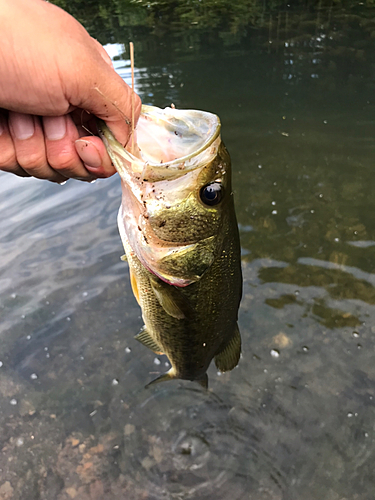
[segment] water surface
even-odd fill
[[[321,10],[317,17],[274,15],[266,29],[252,31],[237,44],[213,41],[202,48],[194,38],[154,44],[154,38],[136,46],[136,86],[145,104],[202,109],[217,113],[222,121],[222,135],[232,157],[233,180],[243,256],[244,292],[239,318],[244,353],[237,369],[220,376],[212,365],[209,370],[210,389],[207,394],[195,383],[175,381],[144,390],[145,383],[168,369],[167,358],[154,354],[132,339],[142,325],[140,311],[130,289],[127,265],[119,260],[123,252],[115,221],[121,196],[119,176],[89,184],[72,181],[62,186],[0,173],[0,342],[0,498],[39,500],[95,499],[274,500],[369,500],[374,498],[375,424],[374,364],[375,294],[374,155],[375,151],[373,27],[369,10],[354,18]],[[129,79],[129,62],[120,41],[108,48],[122,77]]]

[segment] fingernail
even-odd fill
[[[65,137],[66,131],[66,120],[65,116],[58,116],[54,117],[43,117],[43,123],[44,131],[48,140],[60,140]]]
[[[91,143],[84,140],[80,139],[75,142],[76,148],[79,155],[85,164],[89,165],[90,167],[99,168],[102,164],[102,160],[96,147]]]
[[[34,134],[35,129],[33,117],[31,115],[13,112],[9,112],[9,119],[10,125],[14,134],[17,139],[21,140],[25,140],[31,138]]]

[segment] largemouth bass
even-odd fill
[[[201,111],[143,106],[137,127],[135,146],[124,149],[116,140],[104,122],[99,122],[99,132],[122,181],[122,202],[118,216],[118,227],[129,265],[132,290],[142,310],[144,327],[135,338],[158,354],[167,354],[172,368],[153,382],[177,378],[197,381],[207,387],[207,370],[213,357],[218,369],[223,372],[233,369],[238,363],[241,350],[241,340],[237,322],[238,311],[242,290],[239,237],[231,185],[231,165],[229,155],[221,140],[219,118],[213,114]]]

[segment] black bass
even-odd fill
[[[122,182],[122,202],[118,216],[118,226],[128,262],[133,292],[142,310],[144,327],[135,338],[156,353],[167,355],[172,368],[156,380],[160,381],[177,378],[197,381],[207,387],[207,370],[213,357],[218,369],[223,372],[233,369],[238,364],[241,350],[241,340],[237,322],[238,311],[242,290],[239,237],[232,192],[230,157],[220,138],[220,121],[216,115],[201,111],[144,106],[136,130],[136,145],[125,149],[118,143],[104,122],[99,122],[99,131]]]

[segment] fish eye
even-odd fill
[[[202,187],[200,191],[200,197],[203,203],[209,206],[213,206],[218,204],[222,200],[224,192],[223,185],[219,182],[214,181]]]

